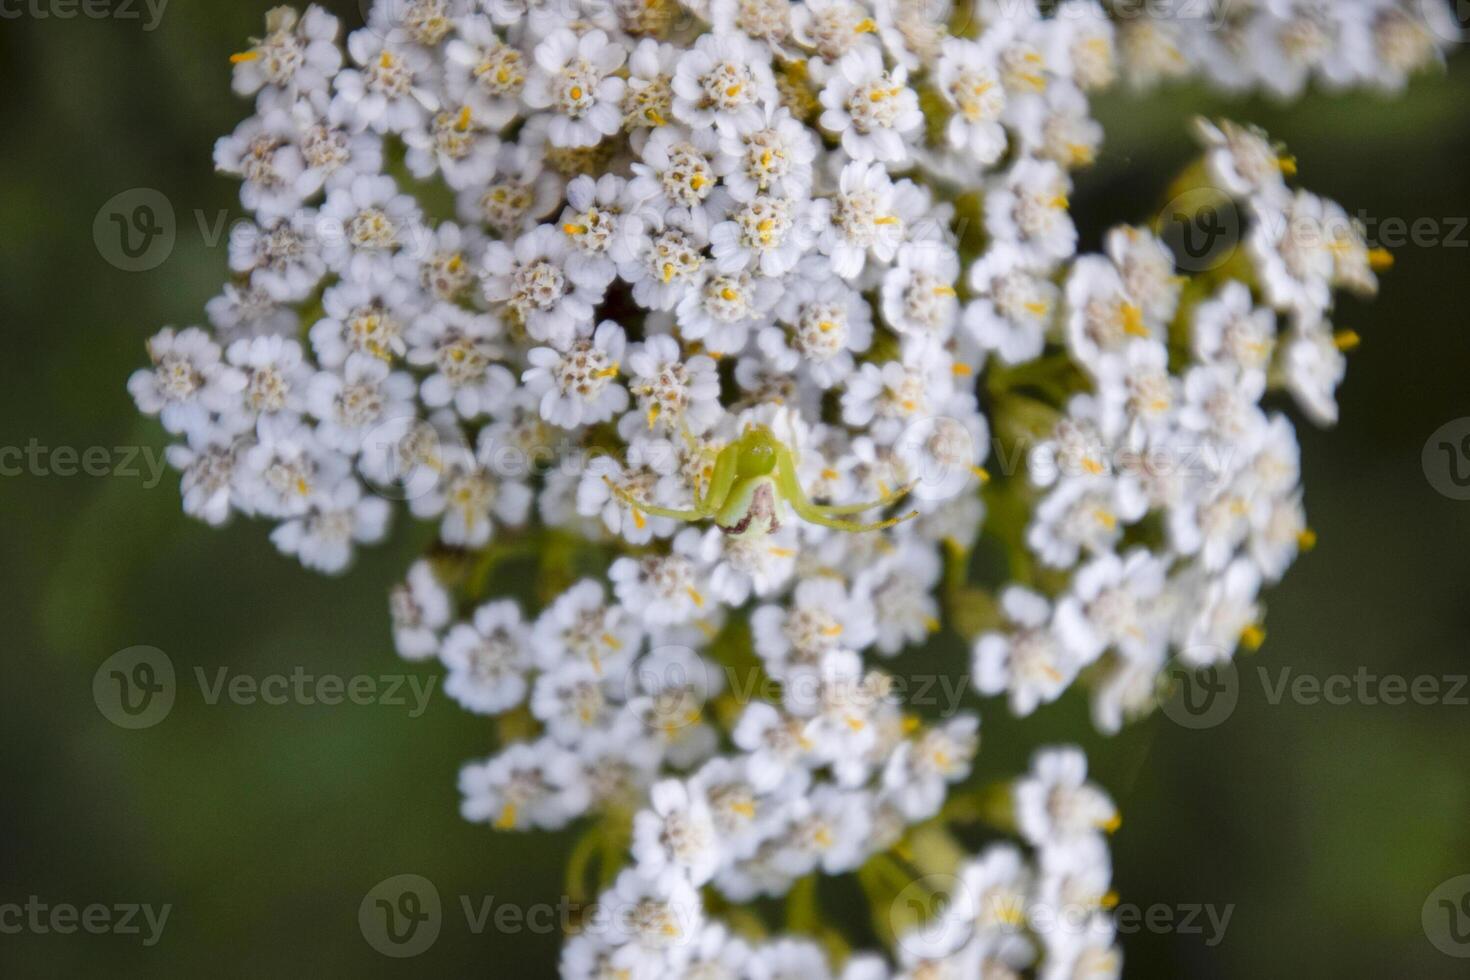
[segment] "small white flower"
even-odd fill
[[[212,432],[205,436],[191,436],[189,444],[174,444],[165,451],[168,464],[181,472],[181,493],[184,512],[215,527],[223,526],[233,514],[235,470],[239,462],[240,447],[231,434]]]
[[[1001,605],[1011,625],[1007,632],[986,632],[976,642],[974,649],[974,674],[976,688],[985,695],[1008,693],[1011,711],[1018,716],[1030,715],[1038,705],[1055,701],[1070,684],[1084,663],[1076,652],[1064,641],[1053,621],[1050,604],[1041,596],[1024,588],[1013,586],[1001,593]]]
[[[426,128],[413,128],[402,136],[408,148],[405,164],[416,179],[427,180],[437,173],[442,174],[445,184],[454,190],[483,188],[494,175],[500,147],[489,120],[478,118],[475,104],[467,102],[460,104],[448,103],[432,115]]]
[[[786,586],[795,572],[797,534],[794,526],[781,527],[777,522],[781,518],[779,505],[769,534],[740,536],[726,533],[722,528],[712,528],[704,533],[700,556],[710,565],[709,574],[710,589],[716,601],[733,606],[743,605],[751,596],[768,597]]]
[[[1007,104],[1006,91],[990,51],[978,43],[958,38],[945,41],[936,71],[936,81],[941,94],[953,112],[946,127],[946,135],[951,147],[983,165],[995,163],[1006,150],[1007,140],[1001,120]]]
[[[759,128],[764,120],[764,107],[775,103],[777,94],[767,49],[739,33],[701,35],[679,60],[672,82],[674,97],[672,111],[677,119],[696,130],[717,127],[723,132],[741,132]]]
[[[676,312],[681,334],[686,340],[699,341],[712,353],[723,355],[737,354],[745,348],[752,332],[770,323],[770,312],[781,296],[780,282],[744,270],[728,274],[711,271],[706,272],[701,283],[687,292],[679,302]]]
[[[959,256],[952,248],[937,242],[910,242],[899,249],[896,263],[884,276],[881,293],[883,316],[888,325],[901,335],[943,341],[948,338],[959,315],[959,305],[955,288],[960,272]]]
[[[1329,328],[1295,329],[1286,337],[1284,349],[1284,371],[1287,385],[1297,402],[1317,425],[1334,425],[1339,417],[1335,390],[1346,374],[1346,360]]]
[[[825,215],[830,223],[822,233],[819,243],[822,252],[831,257],[833,272],[845,279],[855,279],[862,271],[869,255],[885,265],[892,261],[905,237],[909,220],[917,217],[915,211],[921,196],[912,182],[903,181],[896,185],[890,179],[885,167],[877,163],[854,162],[844,166],[839,177],[836,196],[819,202],[818,215]]]
[[[635,150],[643,130],[663,128],[673,120],[673,97],[672,82],[681,52],[671,44],[660,43],[650,38],[642,38],[633,49],[628,60],[628,76],[622,104],[624,128],[633,133]],[[657,5],[638,4],[642,8],[657,13]]]
[[[839,648],[860,651],[874,642],[876,634],[873,609],[868,596],[851,596],[841,582],[829,579],[806,579],[797,584],[788,608],[777,604],[757,607],[750,618],[756,649],[773,677],[780,679],[793,667],[815,667],[824,655]]]
[[[1048,328],[1053,322],[1060,304],[1060,291],[1053,282],[1024,269],[1019,251],[1002,247],[994,249],[970,268],[970,286],[978,298],[966,306],[962,322],[982,349],[995,352],[1005,364],[1016,365],[1036,358],[1044,350]]]
[[[667,761],[676,768],[687,769],[702,763],[712,755],[718,743],[716,732],[704,719],[705,707],[722,688],[723,674],[691,649],[680,645],[658,646],[631,668],[625,681],[628,693],[628,710],[667,747]]]
[[[482,605],[475,613],[471,623],[460,623],[451,628],[443,640],[439,655],[449,673],[444,682],[444,691],[469,711],[497,716],[515,707],[525,699],[528,685],[527,676],[531,663],[528,628],[522,622],[520,610],[515,601],[503,600]]]
[[[389,38],[368,27],[350,33],[347,48],[359,69],[346,69],[335,76],[334,118],[343,118],[357,131],[370,128],[377,133],[404,133],[421,128],[430,114],[438,109],[436,67],[427,50],[416,45]]]
[[[1126,289],[1121,275],[1114,264],[1097,255],[1077,258],[1065,284],[1067,341],[1073,357],[1088,370],[1096,373],[1107,357],[1121,354],[1136,340],[1154,338],[1155,333],[1138,302]]]
[[[499,830],[556,829],[564,826],[585,809],[589,796],[588,788],[577,764],[576,756],[546,738],[536,743],[515,743],[485,762],[466,765],[460,772],[461,812],[466,820],[491,823]]]
[[[916,93],[907,85],[907,69],[901,65],[887,69],[881,54],[871,46],[852,50],[841,58],[820,95],[823,112],[820,118],[821,127],[839,136],[843,148],[856,162],[876,161],[901,164],[910,157],[906,140],[922,126],[923,120]]]
[[[1160,658],[1167,638],[1166,622],[1158,612],[1155,601],[1162,592],[1167,571],[1165,561],[1144,549],[1135,549],[1122,558],[1112,554],[1103,555],[1079,568],[1071,589],[1057,604],[1055,622],[1058,633],[1070,649],[1077,651],[1084,661],[1094,661],[1105,649],[1115,648],[1132,659],[1151,662]]]
[[[336,40],[341,25],[335,17],[317,5],[310,5],[303,16],[290,7],[276,7],[267,12],[264,37],[255,41],[250,49],[232,57],[234,90],[238,95],[251,96],[266,87],[297,93],[324,92],[343,62]]]
[[[1070,257],[1076,250],[1077,231],[1068,210],[1071,187],[1070,181],[1060,167],[1052,161],[1029,159],[1018,160],[986,198],[985,217],[986,229],[994,241],[1007,244],[1019,250],[1027,266],[1043,271]]]
[[[512,120],[517,113],[519,96],[525,84],[530,67],[523,52],[503,40],[487,17],[472,15],[457,20],[454,34],[445,47],[446,87],[453,98],[474,105],[475,116],[481,116],[489,129],[498,130]]]
[[[292,116],[280,109],[246,119],[232,134],[217,141],[214,151],[215,168],[220,172],[239,176],[242,180],[241,199],[243,206],[264,218],[283,216],[302,203],[305,196],[301,191],[305,164],[302,153],[296,144],[297,126]]]
[[[676,124],[662,126],[650,135],[642,147],[641,160],[630,165],[635,176],[629,186],[635,197],[653,203],[662,202],[667,208],[663,219],[670,222],[676,215],[685,220],[679,223],[706,235],[712,208],[705,206],[718,184],[715,163],[718,144],[716,131],[705,129],[690,130]]]
[[[295,336],[299,329],[299,316],[296,311],[277,302],[262,289],[252,286],[241,286],[227,283],[221,294],[211,299],[205,306],[206,314],[215,331],[216,338],[226,346],[237,339],[271,335]]]
[[[1222,573],[1202,579],[1203,589],[1191,597],[1192,601],[1184,610],[1182,635],[1179,641],[1180,659],[1193,666],[1206,666],[1230,659],[1247,632],[1259,628],[1261,610],[1257,600],[1262,579],[1260,571],[1249,558],[1239,558],[1229,564]]]
[[[566,234],[554,227],[543,225],[519,237],[511,247],[495,241],[487,247],[483,262],[482,283],[486,299],[501,304],[524,324],[531,337],[563,350],[570,346],[580,325],[590,323],[599,295],[574,283],[568,275],[566,264],[571,245]]]
[[[571,181],[566,190],[568,206],[561,216],[560,227],[573,246],[566,260],[567,273],[573,282],[594,291],[605,289],[615,276],[618,266],[632,261],[639,252],[644,236],[644,219],[641,206],[632,184],[609,173],[596,180],[586,174]]]
[[[403,280],[395,279],[379,286],[344,281],[327,289],[322,298],[324,317],[311,327],[309,337],[318,362],[325,368],[340,369],[352,354],[363,353],[387,362],[406,354],[407,346],[404,336],[409,324],[421,311],[421,298]]]
[[[524,145],[506,143],[501,146],[494,179],[486,186],[466,189],[459,194],[457,211],[459,218],[466,223],[482,223],[500,238],[511,239],[530,230],[561,203],[563,182],[558,175],[547,168],[543,154]]]
[[[790,824],[778,840],[776,863],[790,877],[799,878],[820,867],[824,873],[831,875],[855,870],[868,855],[868,840],[873,823],[871,795],[861,791],[843,791],[832,785],[819,785],[792,803]],[[813,974],[804,972],[797,975],[808,976]]]
[[[665,780],[653,786],[650,796],[651,808],[637,814],[634,821],[632,852],[642,874],[656,877],[669,876],[686,877],[690,884],[700,888],[713,877],[722,861],[723,853],[708,804],[699,794],[690,792],[688,785],[676,780]]]
[[[814,262],[811,275],[804,274],[808,267],[804,262],[783,293],[775,312],[779,326],[763,328],[758,337],[761,351],[777,370],[788,373],[800,370],[822,389],[831,388],[846,379],[855,369],[854,355],[870,349],[873,334],[871,306],[860,293],[835,276],[819,276]]]
[[[350,459],[322,446],[312,428],[289,416],[273,416],[261,419],[256,432],[258,442],[246,449],[236,473],[240,506],[244,511],[274,518],[284,519],[305,516],[318,496],[336,487],[350,471]]]
[[[426,236],[422,254],[402,257],[409,263],[419,285],[429,299],[440,302],[453,303],[468,299],[476,280],[476,272],[486,244],[485,235],[476,227],[464,227],[447,221],[438,225],[430,236]],[[406,273],[402,278],[411,278]]]
[[[867,427],[871,437],[884,444],[892,444],[910,422],[934,415],[933,409],[944,400],[952,389],[952,380],[943,376],[935,354],[917,353],[906,355],[902,361],[889,360],[880,366],[870,362],[862,364],[859,371],[847,379],[842,401],[843,419],[849,426]]]
[[[792,7],[792,35],[799,44],[812,50],[824,63],[835,63],[855,47],[873,45],[877,26],[865,5],[844,0],[806,0]]]
[[[532,644],[538,667],[549,672],[564,663],[585,663],[601,676],[616,676],[628,666],[636,655],[642,639],[642,633],[635,616],[621,606],[607,604],[604,588],[596,581],[588,579],[577,583],[552,602],[537,620],[533,629]]]
[[[387,500],[373,496],[364,496],[361,484],[355,479],[349,478],[313,496],[307,512],[280,525],[271,533],[271,540],[283,554],[296,556],[304,567],[327,574],[337,574],[345,570],[351,561],[355,544],[374,544],[386,536],[391,511]]]
[[[720,274],[729,275],[753,268],[766,278],[779,278],[791,271],[809,246],[808,209],[803,203],[761,194],[731,210],[726,220],[713,226],[710,231],[711,251]]]
[[[1078,476],[1063,478],[1036,508],[1034,518],[1027,531],[1027,544],[1045,565],[1057,568],[1068,568],[1075,564],[1083,551],[1094,556],[1110,552],[1121,538],[1124,527],[1140,520],[1147,508],[1147,502],[1130,482],[1102,477]]]
[[[137,370],[129,379],[128,388],[140,411],[147,415],[158,415],[165,429],[174,434],[202,431],[209,425],[212,413],[223,411],[239,396],[247,381],[240,372],[222,363],[220,347],[200,328],[189,328],[182,331],[166,328],[148,340],[148,352],[153,368]]]
[[[1256,199],[1279,203],[1289,199],[1290,195],[1283,178],[1284,168],[1292,166],[1261,130],[1222,120],[1218,125],[1199,117],[1195,122],[1195,132],[1198,140],[1206,149],[1206,163],[1210,177],[1219,187],[1234,197]]]
[[[813,162],[819,148],[811,132],[784,107],[768,107],[762,127],[739,132],[727,131],[721,134],[719,144],[720,154],[716,166],[725,186],[736,201],[745,203],[762,194],[787,199],[800,199],[809,195],[813,179]]]
[[[679,967],[691,955],[704,924],[703,911],[698,893],[687,881],[669,878],[653,881],[639,874],[638,870],[630,868],[619,874],[612,889],[603,894],[596,931],[610,933],[609,938],[619,947],[611,960],[618,972],[628,971],[630,976],[641,976],[640,970]]]
[[[946,910],[946,917],[965,927],[962,935],[992,942],[1017,935],[1025,925],[1033,900],[1033,873],[1023,859],[1019,849],[1009,844],[997,844],[987,848],[973,860],[963,865],[959,872],[959,885],[953,906]]]
[[[939,628],[939,605],[932,592],[941,575],[940,559],[933,549],[906,543],[888,562],[860,574],[854,584],[854,592],[868,595],[871,599],[878,637],[875,644],[880,653],[891,656],[908,646],[920,643]]]
[[[1304,327],[1318,327],[1331,304],[1331,287],[1335,271],[1332,231],[1328,223],[1329,213],[1326,201],[1305,191],[1299,192],[1280,208],[1259,199],[1253,204],[1255,223],[1248,234],[1247,247],[1268,300],[1279,311],[1293,314]]]
[[[385,176],[355,178],[350,187],[340,187],[330,191],[319,215],[319,233],[323,243],[322,256],[328,268],[344,278],[363,283],[375,283],[393,278],[395,256],[406,250],[410,254],[423,245],[420,208],[411,196],[400,192],[394,180]]]
[[[482,437],[477,454],[460,447],[449,446],[444,453],[438,483],[431,489],[409,500],[411,511],[419,518],[441,517],[440,536],[446,543],[478,548],[490,541],[497,527],[516,526],[525,523],[533,497],[532,491],[523,483],[495,472],[497,448]]]
[[[534,348],[527,356],[530,367],[521,378],[531,394],[539,399],[541,416],[552,424],[568,429],[606,421],[626,408],[629,400],[627,389],[615,381],[620,371],[626,343],[624,331],[613,321],[604,321],[594,332],[586,331],[563,353],[549,347]]]
[[[591,146],[619,131],[622,117],[620,106],[626,83],[614,74],[623,64],[627,53],[622,44],[612,42],[602,30],[593,30],[579,36],[565,28],[551,32],[535,48],[533,65],[521,95],[528,106],[551,111],[548,134],[554,146],[571,148]]]
[[[389,602],[396,648],[402,658],[418,660],[434,655],[439,650],[439,633],[449,622],[451,614],[450,598],[427,560],[420,560],[411,566],[405,581],[392,588]]]
[[[689,622],[705,612],[710,601],[706,576],[697,555],[699,530],[687,527],[675,537],[673,554],[649,555],[640,558],[622,557],[613,562],[608,574],[620,602],[639,616],[648,626],[662,626]]]
[[[631,441],[625,460],[620,462],[604,455],[591,461],[581,476],[576,495],[576,512],[587,517],[600,516],[603,524],[609,532],[621,536],[633,545],[646,544],[655,537],[670,537],[678,525],[670,518],[648,515],[635,506],[630,506],[621,494],[625,494],[636,501],[655,506],[674,506],[688,503],[677,498],[682,482],[675,474],[678,461],[671,445],[665,440],[638,438]]]
[[[1200,303],[1193,311],[1193,348],[1196,356],[1201,362],[1225,364],[1247,373],[1264,372],[1270,363],[1275,346],[1276,332],[1276,318],[1270,309],[1255,307],[1249,288],[1239,281],[1231,281],[1224,284],[1213,298]]]
[[[515,378],[508,369],[497,362],[503,353],[499,344],[500,324],[489,314],[477,314],[455,305],[439,303],[415,321],[409,336],[411,344],[407,357],[409,364],[434,369],[423,381],[420,388],[421,399],[430,409],[451,406],[462,419],[475,419],[505,403],[516,386]]]
[[[627,358],[628,388],[636,401],[635,410],[625,418],[625,423],[650,432],[681,432],[686,430],[696,435],[706,432],[723,415],[720,403],[720,385],[715,361],[701,354],[683,360],[678,342],[668,335],[657,335],[629,348]]]
[[[1116,807],[1106,793],[1087,780],[1087,761],[1081,750],[1073,748],[1043,749],[1033,756],[1030,773],[1013,786],[1017,823],[1026,840],[1037,846],[1064,844],[1093,835],[1100,831],[1113,831],[1119,824],[1119,815]]]
[[[623,709],[618,686],[585,662],[565,661],[538,677],[531,697],[530,708],[532,715],[544,723],[548,732],[562,744],[576,749],[606,739],[623,739],[637,734],[631,716]]]
[[[1105,240],[1107,254],[1119,270],[1124,288],[1140,308],[1146,322],[1152,327],[1165,327],[1173,319],[1184,280],[1176,275],[1173,255],[1167,246],[1150,231],[1126,225],[1109,230]]]
[[[968,776],[979,742],[979,718],[973,715],[963,715],[952,719],[941,726],[924,730],[917,738],[904,741],[890,757],[883,774],[883,785],[889,796],[909,820],[917,822],[930,818],[940,811],[949,784],[959,782]]]
[[[249,275],[251,286],[260,289],[277,302],[298,303],[310,296],[326,274],[327,267],[319,234],[317,211],[304,207],[293,211],[289,216],[267,220],[258,225],[252,222],[241,222],[231,229],[229,245],[229,263],[232,272]]]
[[[234,341],[226,353],[227,360],[244,380],[239,403],[230,410],[247,423],[263,418],[299,416],[306,406],[308,385],[313,373],[310,365],[306,363],[299,342],[276,336]]]
[[[1120,354],[1103,358],[1096,372],[1102,427],[1105,434],[1132,449],[1141,449],[1156,442],[1168,432],[1177,412],[1179,381],[1169,372],[1167,347],[1162,343],[1151,340],[1140,340],[1129,344]]]

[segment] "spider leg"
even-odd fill
[[[814,508],[830,516],[847,516],[861,513],[879,507],[887,506],[902,499],[908,495],[916,485],[915,481],[875,501],[860,504],[844,505],[830,505],[812,504]]]
[[[806,496],[797,477],[796,466],[789,449],[783,446],[777,448],[777,485],[783,497],[801,519],[811,523],[841,531],[856,532],[879,530],[896,525],[917,516],[917,510],[903,516],[872,523],[863,523],[837,519],[826,509],[812,503]],[[870,504],[868,508],[878,505]]]
[[[704,495],[696,505],[708,515],[716,514],[725,505],[738,476],[737,468],[739,451],[736,443],[732,443],[719,452],[716,458],[715,466]]]
[[[688,522],[700,521],[711,515],[700,509],[682,510],[663,507],[642,502],[625,489],[616,485],[609,478],[603,478],[612,493],[632,510],[636,522],[641,514],[667,518]]]

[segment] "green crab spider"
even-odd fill
[[[753,426],[718,453],[709,483],[693,509],[674,509],[643,503],[625,489],[607,481],[612,492],[637,513],[689,522],[711,519],[725,534],[735,537],[763,537],[781,528],[779,501],[785,501],[803,521],[850,533],[881,530],[914,518],[918,511],[872,523],[860,523],[842,518],[893,503],[909,494],[912,484],[877,501],[860,504],[833,506],[816,504],[809,499],[799,483],[795,454],[765,426]]]

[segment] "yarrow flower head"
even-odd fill
[[[622,0],[602,6],[383,0],[350,32],[322,8],[271,10],[261,35],[231,59],[234,89],[255,108],[213,152],[249,214],[229,238],[230,281],[206,309],[212,328],[162,329],[127,389],[170,437],[186,513],[217,526],[238,515],[273,521],[272,543],[310,569],[334,574],[387,534],[395,511],[432,524],[438,539],[388,596],[394,644],[403,657],[442,663],[449,697],[492,725],[494,752],[461,770],[462,815],[504,832],[574,827],[583,835],[569,888],[590,898],[589,854],[606,892],[564,948],[565,978],[1118,977],[1107,837],[1121,820],[1077,748],[1048,748],[1015,780],[977,772],[982,731],[974,700],[1027,716],[1083,687],[1106,733],[1154,709],[1167,668],[1216,665],[1264,641],[1262,594],[1315,539],[1306,518],[1297,441],[1281,393],[1311,422],[1331,425],[1356,333],[1332,327],[1339,292],[1371,296],[1391,262],[1341,206],[1295,185],[1296,161],[1255,126],[1198,120],[1200,159],[1178,186],[1240,213],[1244,245],[1221,266],[1191,277],[1152,224],[1079,231],[1071,207],[1105,138],[1090,101],[1119,80],[1140,88],[1194,76],[1222,90],[1292,96],[1314,83],[1394,90],[1444,57],[1435,2],[1243,3],[1223,26],[1087,0],[921,4],[912,0]],[[813,876],[855,874],[892,928],[891,949],[835,963]],[[974,678],[938,718],[885,665],[917,645],[967,642],[952,674]],[[783,894],[798,935],[752,938],[757,911],[741,910],[738,933],[710,911]],[[904,922],[908,879],[939,873],[957,883],[939,915]],[[969,858],[948,824],[978,813],[1014,835]]]

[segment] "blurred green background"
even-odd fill
[[[378,675],[403,671],[392,652],[383,596],[422,544],[423,532],[401,521],[391,544],[371,552],[347,579],[320,579],[275,553],[259,523],[214,532],[182,516],[174,475],[152,488],[143,477],[0,478],[5,675],[0,691],[0,905],[36,895],[49,903],[172,903],[173,912],[157,947],[127,936],[0,935],[0,972],[7,976],[306,975],[386,976],[467,970],[498,977],[553,977],[559,936],[470,932],[457,897],[522,906],[559,900],[568,835],[501,836],[457,818],[456,769],[491,746],[490,728],[438,696],[419,719],[402,707],[208,706],[192,683],[193,669]],[[1469,236],[1455,244],[1401,248],[1377,303],[1349,306],[1337,319],[1363,336],[1342,394],[1343,422],[1332,432],[1301,428],[1308,509],[1321,543],[1270,596],[1269,642],[1244,668],[1240,705],[1222,726],[1193,732],[1158,716],[1107,742],[1091,736],[1081,701],[1067,701],[1021,727],[988,710],[981,767],[998,774],[1017,770],[1038,741],[1082,738],[1126,817],[1114,840],[1117,888],[1126,903],[1235,906],[1223,943],[1208,949],[1200,935],[1140,933],[1124,937],[1129,977],[1464,977],[1466,964],[1436,951],[1421,929],[1421,906],[1439,882],[1470,870],[1470,706],[1271,704],[1254,676],[1257,664],[1323,676],[1357,671],[1442,676],[1470,672],[1470,506],[1437,494],[1421,469],[1420,448],[1439,425],[1470,414]],[[173,0],[153,32],[140,19],[0,20],[0,310],[11,345],[0,358],[0,445],[162,448],[162,431],[138,418],[123,385],[158,326],[197,322],[225,276],[226,254],[206,234],[222,210],[237,218],[236,184],[212,174],[211,147],[247,110],[229,91],[228,55],[259,30],[267,3]],[[1075,201],[1088,247],[1111,221],[1148,219],[1170,179],[1192,156],[1185,123],[1198,110],[1259,122],[1292,146],[1306,186],[1376,218],[1451,219],[1470,214],[1470,71],[1453,60],[1449,74],[1419,80],[1406,100],[1314,97],[1292,108],[1223,102],[1193,90],[1140,100],[1116,93],[1097,107],[1109,137],[1100,165],[1081,177]],[[141,643],[166,650],[184,678],[179,700],[165,723],[138,733],[113,727],[92,703],[92,673],[112,652]],[[358,902],[377,881],[407,871],[428,876],[446,901],[446,925],[433,949],[412,961],[389,960],[368,947],[357,926]],[[178,214],[178,244],[160,269],[131,275],[106,263],[93,242],[93,218],[114,194],[139,186],[160,189]],[[355,25],[355,4],[331,4]]]

